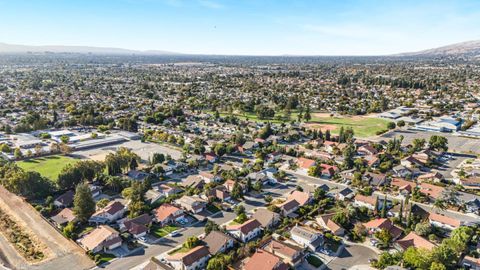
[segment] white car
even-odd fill
[[[177,231],[174,231],[170,233],[170,236],[173,237],[179,236],[181,234]]]

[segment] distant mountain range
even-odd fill
[[[0,41],[0,54],[27,53],[68,53],[91,54],[130,55],[181,55],[181,53],[157,50],[148,50],[144,51],[119,48],[84,46],[63,46],[57,45],[39,46],[21,45],[2,43]],[[480,59],[480,40],[475,41],[469,41],[421,51],[396,54],[393,56],[420,57],[463,57]]]
[[[22,45],[2,43],[0,41],[0,53],[6,54],[21,53],[69,53],[92,54],[99,54],[132,55],[132,54],[139,55],[176,55],[180,53],[166,51],[154,50],[141,51],[137,50],[133,50],[118,48],[102,47],[80,46],[64,46],[56,45],[38,46]]]
[[[424,50],[416,52],[413,52],[397,54],[399,56],[416,56],[420,57],[443,56],[462,57],[475,58],[480,58],[480,39],[475,41],[470,41],[458,43],[453,44],[436,48]]]

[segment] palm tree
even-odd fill
[[[433,208],[436,209],[437,214],[438,212],[438,210],[445,210],[447,207],[445,201],[441,199],[436,199],[433,205]]]

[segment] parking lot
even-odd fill
[[[424,138],[428,142],[429,138],[433,135],[445,136],[448,140],[449,152],[462,153],[480,154],[480,139],[462,137],[449,133],[431,132],[408,129],[409,130],[395,130],[384,134],[375,138],[378,140],[388,140],[401,135],[404,137],[403,143],[408,144],[412,143],[414,139],[419,138]]]
[[[170,155],[173,159],[180,159],[182,155],[181,151],[162,145],[154,143],[147,142],[143,142],[139,140],[133,140],[131,141],[127,141],[119,144],[96,148],[89,149],[85,150],[75,151],[73,154],[85,159],[91,159],[101,161],[103,161],[107,154],[115,152],[118,148],[123,147],[129,148],[138,155],[144,161],[148,161],[148,159],[152,157],[154,153],[162,153],[166,155]]]

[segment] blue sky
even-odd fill
[[[433,1],[387,0],[382,1],[362,0],[327,1],[319,0],[37,0],[0,0],[0,42],[31,45],[79,45],[117,47],[142,50],[155,49],[186,53],[272,55],[377,55],[420,50],[464,41],[480,39],[480,1],[440,0]]]

